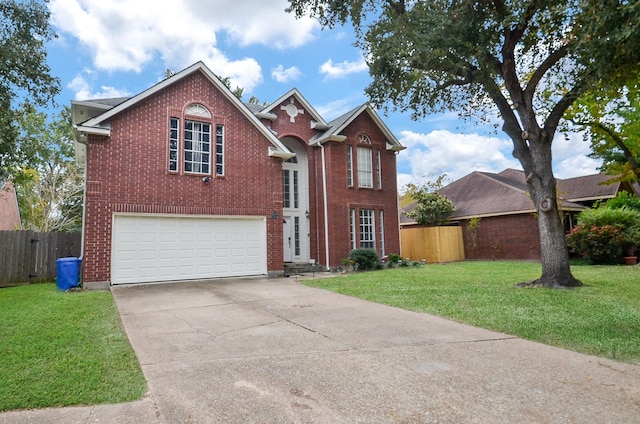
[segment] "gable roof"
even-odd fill
[[[200,61],[181,71],[142,92],[130,98],[103,99],[81,102],[72,102],[72,106],[78,108],[85,107],[89,109],[88,113],[96,113],[84,122],[77,114],[73,114],[73,124],[76,135],[76,143],[82,139],[81,133],[110,136],[109,119],[171,85],[196,72],[203,74],[225,97],[231,103],[267,138],[272,145],[269,150],[269,155],[287,159],[295,156],[270,130],[261,123],[254,113],[249,110],[246,105],[241,102],[203,62]]]
[[[310,141],[311,144],[322,144],[328,141],[343,141],[339,139],[344,137],[340,133],[351,124],[357,117],[366,112],[381,130],[387,139],[387,150],[400,151],[407,148],[402,146],[396,137],[389,129],[372,107],[367,102],[353,109],[330,122],[326,131],[313,137]]]
[[[575,201],[587,201],[601,199],[615,198],[621,186],[621,182],[617,182],[609,184],[604,183],[612,178],[604,174],[594,174],[581,177],[572,178],[558,181],[558,192],[559,196]]]
[[[301,94],[297,88],[293,88],[272,103],[268,105],[258,112],[260,114],[271,114],[275,120],[274,108],[275,109],[288,99],[292,97],[296,99],[310,115],[312,120],[314,129],[323,130],[329,128],[326,122],[322,117]]]
[[[486,172],[474,171],[437,191],[455,203],[456,211],[450,219],[468,219],[474,217],[483,217],[531,213],[535,213],[536,209],[529,195],[524,172],[513,169],[507,169],[497,174]],[[595,196],[604,196],[615,197],[618,188],[609,187],[605,189],[598,183],[609,178],[600,174],[583,177],[579,177],[566,180],[558,180],[558,191],[562,209],[578,211],[587,207],[576,202],[586,193],[590,192]],[[409,224],[415,222],[401,213],[400,220],[401,224]],[[402,209],[409,212],[415,208],[415,202]]]

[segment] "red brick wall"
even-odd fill
[[[513,259],[540,260],[540,245],[537,218],[532,214],[520,214],[495,217],[486,217],[480,219],[475,236],[475,247],[473,233],[469,226],[469,221],[463,221],[462,225],[466,259]]]
[[[0,183],[0,230],[5,230],[12,231],[21,229],[21,224],[15,189],[12,180],[8,180],[4,185],[4,188]]]
[[[267,156],[269,142],[201,73],[195,73],[155,94],[110,120],[111,134],[110,138],[91,136],[89,140],[87,164],[87,194],[85,224],[84,265],[84,282],[110,281],[111,223],[114,212],[269,216],[273,211],[282,216],[281,160]],[[202,175],[171,174],[168,170],[168,132],[169,118],[176,112],[180,113],[193,102],[206,106],[213,116],[212,132],[216,124],[225,124],[225,177],[214,177],[207,185],[202,182]],[[267,219],[268,271],[283,270],[282,254],[282,219]],[[182,125],[185,116],[179,116]]]
[[[395,152],[386,150],[386,137],[367,113],[362,113],[340,134],[348,137],[345,142],[328,142],[324,144],[327,176],[330,265],[337,266],[341,264],[341,259],[348,257],[351,250],[349,227],[349,209],[372,209],[376,210],[376,239],[379,244],[378,214],[379,210],[384,210],[385,237],[385,249],[387,253],[400,253],[398,218],[396,168]],[[311,256],[322,264],[326,264],[326,257],[324,233],[324,222],[321,148],[309,146],[307,141],[318,133],[312,129],[312,118],[308,111],[295,117],[295,122],[291,122],[290,116],[280,107],[291,103],[288,97],[280,104],[271,109],[277,115],[277,119],[269,124],[277,133],[279,138],[290,137],[299,139],[306,147],[309,163],[310,234]],[[372,139],[374,174],[374,189],[357,188],[357,178],[353,187],[347,187],[347,144],[353,145],[354,173],[356,169],[356,136],[362,131]],[[377,149],[381,152],[382,189],[377,189],[375,171],[375,153]],[[304,109],[296,100],[295,104],[298,109]]]
[[[386,137],[367,113],[362,113],[341,133],[348,138],[343,142],[331,142],[326,144],[327,171],[330,176],[328,183],[330,228],[330,261],[332,266],[341,265],[341,259],[348,257],[351,250],[350,229],[350,209],[356,209],[356,234],[357,232],[359,209],[375,209],[376,251],[380,250],[378,211],[384,210],[385,254],[400,252],[398,217],[396,168],[395,152],[386,150]],[[359,188],[357,180],[357,145],[368,147],[363,144],[358,144],[356,138],[359,133],[367,134],[371,140],[373,172],[373,188]],[[353,146],[353,165],[354,179],[352,188],[347,185],[347,145]],[[381,156],[382,188],[378,190],[376,170],[376,153],[379,149]]]

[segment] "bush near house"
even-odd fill
[[[632,255],[636,248],[640,243],[640,210],[634,209],[627,206],[618,207],[618,203],[612,202],[610,206],[608,202],[601,207],[582,211],[578,217],[578,224],[567,237],[567,245],[594,264],[614,264],[620,262],[622,255]]]
[[[351,251],[348,259],[355,261],[358,265],[358,270],[368,270],[377,269],[381,268],[381,263],[378,256],[377,252],[373,249],[367,248],[361,248]]]

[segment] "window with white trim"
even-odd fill
[[[283,208],[291,208],[298,209],[300,206],[300,204],[299,172],[295,170],[283,169],[282,172],[283,194]]]
[[[185,121],[184,142],[184,167],[185,173],[210,174],[211,152],[211,124],[189,120]]]
[[[353,146],[349,145],[347,145],[347,182],[349,187],[353,187]]]
[[[170,118],[169,133],[169,172],[178,172],[179,142],[179,119],[174,117]]]
[[[374,210],[366,209],[361,209],[359,215],[359,222],[360,244],[360,248],[368,248],[375,249],[375,222],[374,218],[375,214]]]
[[[373,180],[372,157],[372,152],[370,148],[362,147],[357,147],[357,163],[358,183],[358,187],[367,188],[373,188]]]
[[[216,127],[216,176],[224,176],[224,126],[219,124]]]
[[[378,189],[382,189],[381,165],[381,152],[380,150],[376,150],[376,185]]]
[[[290,208],[290,170],[283,169],[282,172],[283,194],[283,207],[286,208]]]
[[[355,209],[351,209],[350,212],[350,234],[351,250],[355,250],[357,245],[356,238],[356,213]]]
[[[378,215],[379,233],[379,237],[380,257],[384,257],[386,255],[385,248],[384,226],[384,214],[383,210],[379,210]]]
[[[361,134],[358,134],[356,138],[357,138],[358,143],[369,144],[371,144],[371,140],[369,136],[363,133],[359,133]]]
[[[199,104],[192,104],[185,109],[184,114],[189,118],[184,120],[181,127],[180,112],[174,111],[170,113],[177,113],[169,118],[169,129],[168,170],[172,173],[177,173],[181,171],[188,174],[200,174],[211,175],[214,171],[217,176],[224,176],[224,125],[212,123],[212,116],[208,109]],[[211,132],[215,127],[215,135]]]
[[[301,252],[300,235],[300,219],[297,215],[294,218],[294,252],[295,256],[300,256]]]

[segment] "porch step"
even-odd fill
[[[305,273],[309,273],[324,272],[326,271],[325,267],[319,264],[315,263],[284,263],[284,269],[285,275],[297,275]]]

